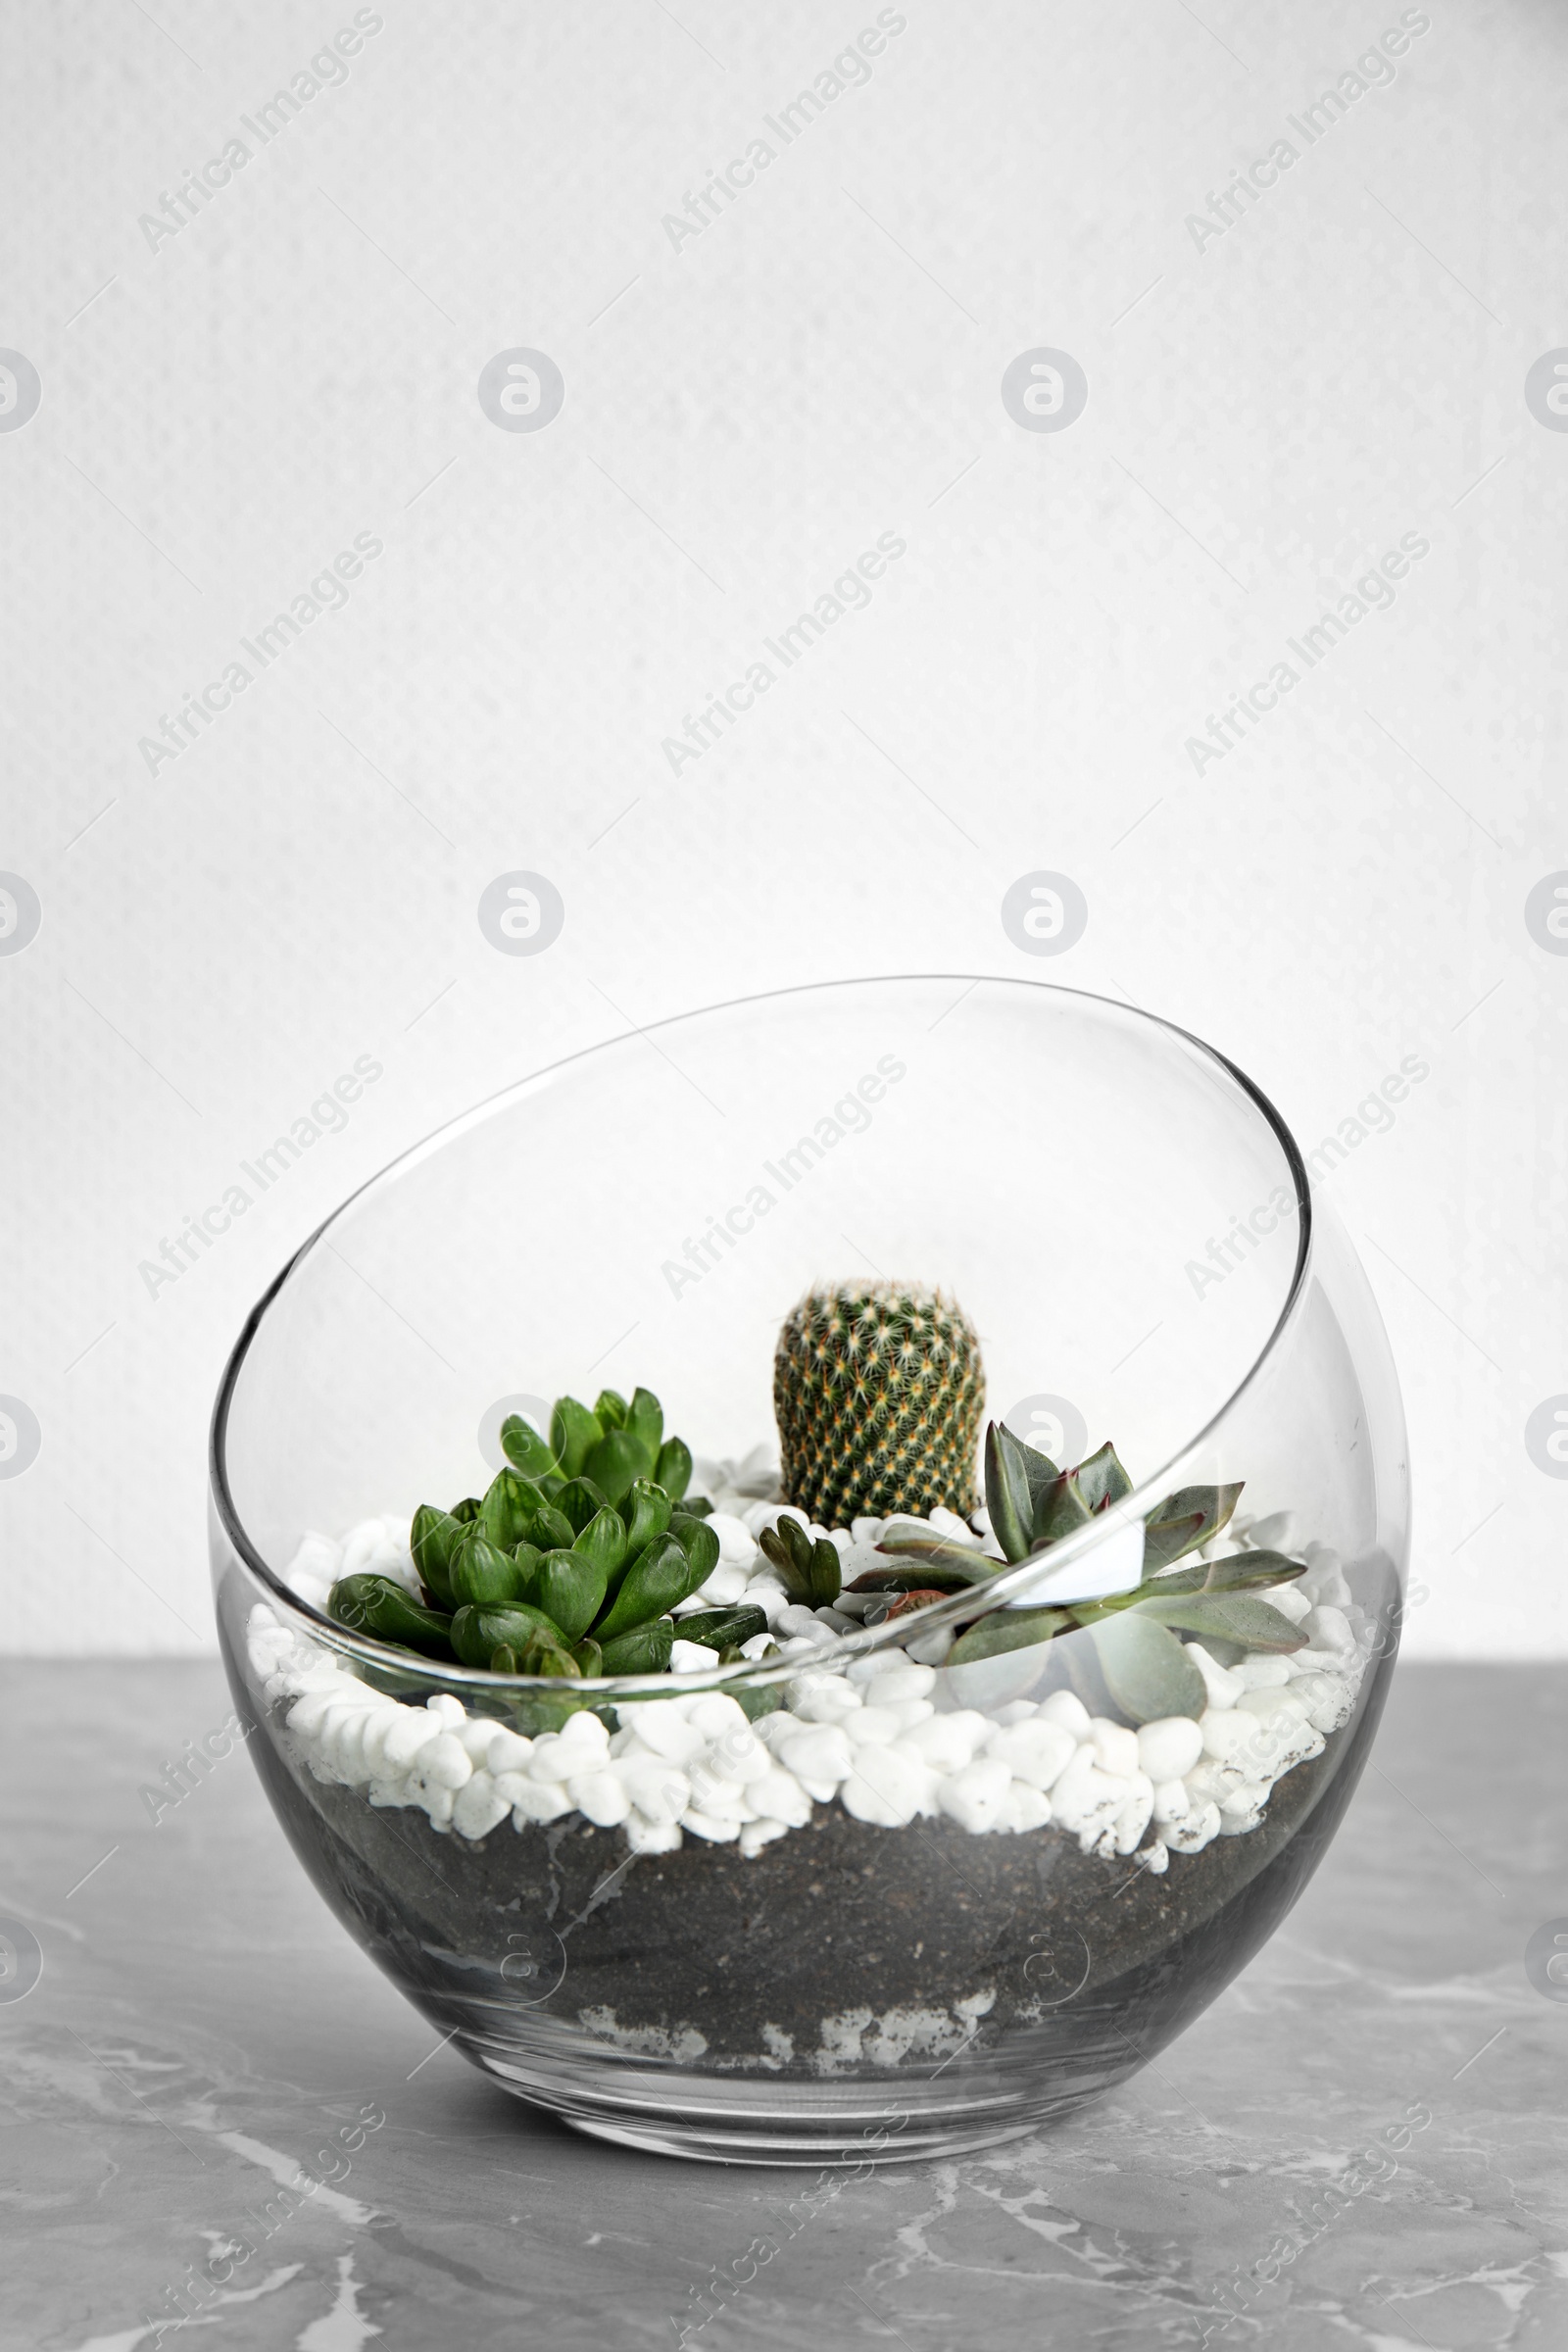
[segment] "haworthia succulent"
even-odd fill
[[[654,1541],[627,1571],[614,1597],[600,1622],[592,1627],[596,1639],[607,1647],[616,1637],[653,1618],[672,1609],[704,1581],[704,1572],[696,1571],[676,1537],[667,1533]]]
[[[451,1644],[461,1663],[479,1670],[488,1670],[493,1652],[504,1644],[512,1647],[520,1659],[529,1643],[541,1638],[560,1642],[559,1631],[548,1617],[534,1607],[513,1604],[489,1609],[470,1605],[460,1608],[451,1621]]]
[[[568,1647],[589,1632],[603,1604],[607,1580],[605,1568],[581,1549],[552,1550],[544,1554],[534,1580],[536,1604],[555,1625]]]
[[[447,1647],[452,1620],[445,1614],[421,1606],[394,1580],[375,1573],[360,1573],[335,1582],[328,1596],[327,1613],[350,1630],[364,1632],[378,1640],[437,1656]]]
[[[604,1434],[597,1416],[575,1398],[564,1396],[557,1400],[551,1420],[550,1443],[562,1474],[569,1480],[581,1472],[589,1453]]]
[[[519,1416],[511,1415],[502,1422],[499,1441],[509,1461],[527,1478],[538,1480],[554,1473],[558,1467],[555,1454],[547,1439]]]
[[[498,1474],[485,1495],[476,1525],[482,1534],[498,1546],[509,1550],[527,1536],[534,1513],[546,1499],[540,1488],[511,1467]]]
[[[689,1447],[677,1437],[663,1442],[659,1450],[654,1475],[658,1483],[670,1495],[672,1502],[678,1503],[685,1494],[692,1475],[693,1461]]]
[[[601,1628],[594,1638],[601,1645],[603,1674],[610,1675],[662,1673],[668,1667],[674,1636],[674,1620],[662,1614],[606,1641]]]
[[[411,1546],[414,1563],[425,1590],[435,1601],[449,1611],[454,1605],[450,1582],[450,1565],[453,1554],[466,1536],[466,1525],[455,1516],[430,1505],[421,1504],[415,1512],[411,1532]]]
[[[477,1531],[459,1549],[452,1564],[450,1583],[454,1605],[495,1606],[529,1599],[532,1575],[540,1556],[532,1546],[522,1545],[519,1553],[503,1549]]]

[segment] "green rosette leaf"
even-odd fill
[[[669,1612],[705,1580],[706,1571],[696,1571],[676,1536],[668,1533],[657,1539],[627,1569],[612,1604],[592,1630],[607,1651],[616,1637],[653,1618]]]
[[[500,1433],[501,1446],[509,1461],[526,1478],[537,1481],[554,1474],[558,1467],[555,1453],[547,1439],[519,1416],[510,1415],[503,1421]]]
[[[1211,1636],[1250,1650],[1286,1654],[1308,1646],[1308,1637],[1286,1615],[1266,1601],[1242,1592],[1202,1592],[1169,1601],[1140,1597],[1134,1615],[1206,1639]]]
[[[671,1497],[672,1502],[678,1502],[685,1494],[691,1478],[693,1462],[689,1447],[678,1438],[670,1438],[663,1443],[659,1450],[654,1475],[658,1482]]]
[[[678,1619],[676,1627],[677,1638],[720,1650],[731,1646],[738,1647],[768,1630],[764,1611],[753,1605],[743,1604],[693,1613]]]
[[[640,1387],[634,1393],[628,1410],[625,1426],[643,1447],[645,1458],[645,1475],[651,1476],[655,1474],[663,1440],[663,1411],[660,1399],[650,1390]]]
[[[697,1574],[694,1590],[705,1582],[718,1564],[720,1546],[717,1535],[703,1519],[677,1509],[670,1518],[668,1532],[678,1541]]]
[[[595,1637],[601,1647],[602,1671],[605,1676],[662,1673],[668,1668],[675,1632],[673,1619],[662,1614],[609,1640],[603,1639],[603,1628]]]
[[[377,1640],[434,1657],[450,1656],[452,1618],[416,1601],[396,1580],[374,1573],[360,1573],[334,1583],[328,1595],[327,1614],[350,1630],[366,1633]]]
[[[607,1388],[601,1392],[593,1410],[605,1433],[621,1430],[626,1425],[628,1410],[626,1400],[617,1393]]]
[[[551,1420],[550,1445],[560,1470],[568,1481],[579,1475],[590,1452],[605,1433],[597,1416],[577,1400],[564,1396],[556,1402]]]
[[[480,1533],[501,1549],[509,1551],[528,1537],[534,1515],[546,1498],[538,1486],[511,1467],[500,1472],[485,1494],[476,1525]]]
[[[671,1498],[654,1480],[640,1477],[633,1484],[625,1499],[630,1508],[627,1541],[628,1557],[635,1557],[657,1537],[663,1534],[668,1528],[672,1512]]]
[[[534,1577],[535,1605],[547,1615],[569,1647],[587,1633],[603,1606],[607,1573],[592,1557],[575,1548],[545,1552]]]
[[[1145,1574],[1152,1574],[1217,1535],[1231,1518],[1245,1483],[1183,1489],[1160,1503],[1146,1522]]]
[[[571,1548],[591,1559],[602,1572],[608,1589],[611,1581],[631,1557],[627,1525],[617,1510],[606,1504],[578,1534]]]
[[[451,1644],[462,1664],[476,1670],[488,1671],[493,1654],[504,1645],[513,1649],[519,1661],[518,1671],[532,1671],[520,1665],[529,1644],[541,1638],[560,1643],[559,1630],[537,1608],[514,1604],[493,1608],[465,1605],[452,1618]]]
[[[450,1578],[451,1560],[467,1533],[464,1522],[437,1507],[423,1504],[415,1511],[411,1534],[411,1546],[414,1562],[425,1592],[436,1604],[449,1611],[454,1605]]]
[[[1107,1442],[1094,1454],[1078,1465],[1074,1473],[1080,1495],[1092,1512],[1097,1512],[1122,1499],[1133,1491],[1133,1482],[1120,1462],[1111,1444]]]
[[[602,1492],[610,1502],[619,1505],[635,1481],[645,1475],[649,1466],[645,1450],[636,1435],[628,1429],[617,1427],[610,1430],[590,1450],[584,1464],[584,1479]]]
[[[1138,1724],[1178,1716],[1201,1717],[1207,1702],[1205,1682],[1172,1631],[1150,1614],[1134,1608],[1094,1623],[1090,1634],[1107,1690],[1118,1708]]]
[[[1065,1611],[1050,1607],[1023,1609],[997,1609],[961,1634],[949,1649],[945,1665],[961,1665],[1048,1642],[1071,1628],[1073,1620]]]
[[[1305,1564],[1270,1550],[1244,1551],[1219,1560],[1159,1572],[1140,1589],[1146,1597],[1160,1598],[1202,1592],[1259,1591],[1289,1583],[1305,1573]]]
[[[466,1605],[494,1607],[530,1600],[531,1567],[539,1555],[526,1545],[522,1557],[502,1548],[476,1530],[457,1553],[451,1572],[451,1586],[455,1607]]]

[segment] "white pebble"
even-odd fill
[[[520,1793],[514,1786],[514,1824],[520,1829],[527,1822],[548,1823],[572,1810],[572,1802],[564,1785],[530,1780],[521,1781],[521,1776],[506,1775],[509,1785],[520,1783]]]
[[[1223,1763],[1244,1764],[1258,1728],[1256,1717],[1236,1708],[1211,1708],[1205,1712],[1200,1725],[1203,1753]]]
[[[986,1752],[1007,1763],[1014,1778],[1042,1791],[1049,1790],[1074,1756],[1077,1745],[1070,1729],[1036,1715],[1029,1720],[1004,1727],[994,1734]]]
[[[437,1693],[431,1695],[425,1702],[427,1712],[443,1725],[452,1728],[466,1720],[466,1711],[460,1700],[450,1693]]]
[[[1231,1672],[1240,1684],[1244,1692],[1282,1687],[1292,1679],[1286,1656],[1279,1654],[1254,1654],[1244,1658]]]
[[[709,1517],[708,1524],[719,1542],[719,1558],[722,1565],[749,1569],[758,1556],[758,1547],[755,1538],[743,1520],[728,1513],[714,1510]]]
[[[1178,1780],[1196,1765],[1202,1751],[1202,1734],[1196,1720],[1186,1716],[1175,1716],[1145,1723],[1138,1732],[1136,1742],[1139,1767],[1156,1784]]]
[[[988,1718],[973,1710],[956,1710],[943,1714],[936,1713],[902,1735],[900,1744],[914,1753],[940,1774],[956,1773],[969,1764],[984,1741],[991,1737],[993,1729]]]
[[[886,1745],[896,1739],[904,1728],[898,1709],[868,1703],[843,1719],[846,1735],[854,1745]]]
[[[629,1848],[635,1854],[657,1854],[679,1849],[683,1842],[683,1832],[677,1824],[654,1824],[633,1813],[624,1827]]]
[[[1294,1624],[1300,1624],[1308,1614],[1312,1605],[1309,1597],[1292,1585],[1283,1585],[1270,1589],[1263,1596]]]
[[[716,1666],[719,1662],[718,1649],[702,1643],[675,1639],[671,1643],[670,1668],[674,1674],[698,1673]]]
[[[1039,1712],[1042,1719],[1059,1725],[1073,1735],[1076,1741],[1089,1738],[1091,1719],[1087,1709],[1074,1693],[1065,1690],[1058,1690],[1049,1694],[1040,1704]]]
[[[386,1530],[381,1519],[370,1519],[360,1523],[350,1531],[343,1544],[340,1563],[336,1571],[337,1577],[346,1578],[364,1571],[376,1550],[386,1541]]]
[[[1137,1733],[1128,1728],[1102,1717],[1092,1717],[1090,1723],[1090,1737],[1102,1770],[1128,1779],[1140,1769]]]
[[[512,1811],[511,1799],[499,1790],[496,1783],[487,1770],[478,1770],[458,1793],[452,1815],[452,1827],[467,1838],[477,1840],[485,1836]]]
[[[1185,1853],[1200,1851],[1221,1833],[1221,1817],[1218,1806],[1209,1801],[1185,1820],[1171,1823],[1163,1832],[1163,1841],[1170,1850]]]
[[[472,1774],[472,1762],[461,1743],[450,1732],[443,1732],[428,1749],[420,1753],[418,1772],[428,1785],[447,1788],[455,1791],[463,1787]]]
[[[880,1667],[868,1689],[868,1696],[873,1696],[875,1703],[884,1705],[916,1698],[928,1698],[936,1686],[936,1672],[931,1666],[913,1662],[897,1651],[877,1654],[890,1660]]]
[[[616,1773],[608,1766],[574,1775],[566,1786],[568,1795],[575,1806],[598,1827],[614,1827],[625,1820],[631,1808],[629,1796]]]
[[[711,1842],[729,1842],[738,1838],[741,1829],[740,1821],[732,1818],[717,1818],[691,1808],[683,1817],[682,1828]]]
[[[1198,1666],[1204,1682],[1209,1707],[1225,1709],[1232,1707],[1243,1687],[1232,1673],[1221,1667],[1200,1642],[1189,1642],[1185,1646],[1188,1659]]]
[[[707,1692],[685,1702],[684,1711],[688,1721],[708,1741],[749,1732],[750,1726],[745,1712],[736,1699],[723,1692]]]
[[[675,1765],[683,1765],[695,1758],[706,1744],[705,1734],[691,1723],[673,1700],[657,1700],[648,1702],[621,1703],[616,1710],[620,1724],[634,1729],[638,1738],[648,1748]]]
[[[399,1708],[399,1722],[385,1735],[381,1742],[385,1767],[389,1772],[400,1773],[408,1771],[424,1749],[442,1736],[439,1724],[425,1711],[413,1708]]]
[[[941,1810],[971,1834],[985,1834],[996,1827],[1008,1800],[1012,1776],[1004,1763],[998,1759],[982,1758],[947,1775],[939,1784],[937,1793]]]
[[[1005,1810],[1007,1825],[1015,1833],[1028,1831],[1046,1825],[1052,1819],[1052,1803],[1049,1795],[1026,1781],[1015,1778],[1011,1782]]]
[[[524,1768],[532,1752],[533,1742],[531,1739],[504,1727],[492,1731],[485,1760],[488,1769],[494,1776],[503,1772],[516,1772]]]
[[[740,1851],[746,1859],[754,1858],[763,1845],[775,1838],[786,1835],[792,1825],[782,1820],[762,1818],[742,1826],[739,1841]]]
[[[1179,1777],[1154,1784],[1152,1816],[1155,1823],[1161,1826],[1185,1819],[1191,1809],[1191,1799],[1185,1781]]]
[[[844,1732],[835,1725],[808,1725],[777,1743],[775,1751],[781,1764],[803,1781],[839,1783],[847,1777],[852,1767],[852,1750]]]
[[[748,1797],[760,1816],[774,1819],[793,1827],[803,1827],[810,1819],[811,1801],[794,1775],[776,1766],[764,1775],[747,1785]]]
[[[667,1761],[654,1754],[622,1754],[610,1766],[638,1813],[651,1822],[667,1824],[678,1820],[692,1800],[691,1783],[685,1773]]]
[[[805,1721],[831,1723],[839,1722],[860,1710],[861,1702],[859,1692],[841,1676],[802,1678],[791,1687],[792,1711]]]
[[[1124,1855],[1132,1853],[1141,1841],[1150,1824],[1153,1800],[1153,1788],[1147,1775],[1140,1772],[1134,1775],[1132,1791],[1116,1814],[1114,1826],[1114,1843],[1116,1853]]]
[[[1303,1622],[1303,1627],[1313,1647],[1340,1654],[1353,1652],[1355,1644],[1350,1627],[1341,1608],[1325,1603],[1313,1607]]]
[[[490,1745],[495,1736],[493,1719],[474,1717],[466,1719],[454,1729],[454,1734],[475,1766],[486,1764]]]

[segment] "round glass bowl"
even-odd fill
[[[1385,1336],[1358,1264],[1270,1103],[1212,1049],[1151,1015],[1053,986],[957,976],[823,985],[711,1009],[601,1046],[508,1090],[415,1149],[346,1202],[294,1258],[252,1316],[224,1375],[213,1430],[212,1561],[223,1656],[269,1795],[312,1881],[353,1936],[453,2045],[505,2087],[606,2138],[710,2159],[809,2165],[948,2155],[1022,2133],[1117,2083],[1157,2051],[1248,1962],[1300,1891],[1344,1812],[1375,1727],[1396,1642],[1408,1534],[1404,1427]],[[398,1553],[416,1506],[484,1491],[504,1409],[540,1419],[555,1396],[649,1386],[694,1452],[739,1550],[766,1516],[773,1345],[780,1320],[811,1282],[880,1278],[941,1286],[981,1334],[991,1415],[1064,1468],[1112,1440],[1133,1492],[1039,1556],[880,1624],[876,1598],[775,1627],[784,1656],[689,1675],[550,1684],[433,1665],[348,1631],[322,1613],[330,1576]],[[972,1628],[1018,1627],[1025,1607],[1128,1592],[1169,1552],[1173,1495],[1245,1481],[1232,1520],[1175,1562],[1184,1583],[1223,1588],[1270,1552],[1291,1648],[1254,1648],[1174,1625],[1202,1703],[1142,1725],[1093,1626],[977,1657]],[[845,1582],[884,1559],[862,1524]]]

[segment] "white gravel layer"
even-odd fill
[[[1208,1689],[1205,1713],[1129,1728],[1091,1715],[1069,1691],[970,1707],[936,1669],[953,1637],[942,1632],[842,1666],[819,1656],[863,1612],[864,1596],[843,1594],[844,1608],[792,1607],[756,1540],[785,1506],[719,1490],[719,1565],[676,1616],[744,1600],[763,1608],[770,1631],[745,1646],[756,1655],[772,1640],[798,1670],[784,1685],[785,1706],[751,1723],[736,1699],[714,1691],[617,1704],[612,1734],[596,1713],[574,1713],[561,1732],[529,1740],[441,1693],[415,1707],[364,1684],[330,1648],[286,1627],[267,1603],[255,1604],[246,1627],[250,1666],[267,1703],[282,1711],[287,1745],[318,1780],[365,1789],[372,1806],[421,1808],[436,1829],[477,1840],[509,1819],[515,1830],[578,1813],[600,1828],[623,1827],[633,1852],[669,1852],[690,1837],[735,1845],[746,1858],[810,1819],[812,1804],[836,1802],[859,1821],[887,1829],[941,1815],[973,1835],[1017,1833],[1054,1825],[1105,1859],[1134,1854],[1154,1873],[1220,1837],[1255,1829],[1277,1779],[1319,1752],[1352,1711],[1371,1634],[1334,1552],[1319,1544],[1295,1549],[1288,1515],[1231,1527],[1204,1555],[1240,1548],[1236,1536],[1308,1561],[1300,1580],[1268,1595],[1308,1633],[1309,1646],[1287,1657],[1254,1655],[1226,1670],[1196,1641],[1186,1644]],[[341,1542],[309,1534],[285,1578],[299,1597],[321,1609],[336,1578],[365,1569],[390,1575],[417,1593],[406,1521],[367,1519]],[[873,1548],[887,1522],[859,1518],[850,1530],[810,1529],[841,1550],[846,1583],[883,1558]],[[681,1673],[716,1665],[715,1651],[677,1640],[671,1663]],[[956,1540],[995,1548],[954,1514],[935,1510],[930,1523]]]

